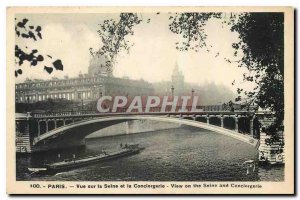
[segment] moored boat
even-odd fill
[[[105,161],[119,158],[136,154],[145,148],[142,148],[137,145],[129,145],[125,148],[122,148],[122,149],[116,152],[109,154],[105,152],[101,154],[75,159],[69,159],[59,162],[48,164],[47,163],[44,167],[38,168],[28,168],[29,171],[33,174],[52,174],[78,168],[84,166],[96,163]]]

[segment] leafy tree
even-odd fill
[[[212,18],[219,18],[221,17],[221,13],[182,13],[180,14],[176,13],[175,16],[170,16],[169,19],[172,22],[169,24],[169,28],[173,33],[182,35],[182,37],[186,40],[181,43],[177,42],[176,43],[176,49],[180,51],[194,50],[194,51],[198,52],[200,48],[206,48],[209,52],[209,50],[206,43],[207,34],[204,32],[204,28],[208,20]]]
[[[142,21],[137,14],[133,13],[120,13],[118,21],[112,19],[108,20],[104,20],[103,24],[99,24],[100,28],[97,32],[102,41],[102,45],[100,49],[96,50],[96,51],[90,48],[90,54],[93,56],[104,56],[106,59],[106,67],[109,75],[112,75],[113,69],[114,64],[115,64],[118,53],[124,50],[128,53],[130,49],[134,44],[130,43],[131,42],[125,38],[129,35],[134,35],[133,27],[138,24]]]
[[[258,85],[254,90],[249,92],[243,91],[248,98],[250,103],[254,102],[263,108],[269,109],[275,113],[276,119],[275,123],[266,129],[266,132],[271,134],[283,130],[284,110],[284,29],[284,18],[283,13],[245,13],[240,15],[236,23],[233,24],[231,30],[239,33],[240,42],[233,44],[233,49],[240,50],[243,52],[243,56],[239,64],[240,67],[245,67],[251,72],[248,74],[244,74],[243,78],[247,81],[254,82]],[[242,93],[240,88],[238,92]]]
[[[17,43],[15,46],[15,56],[16,60],[15,61],[16,65],[15,76],[17,77],[23,73],[23,71],[21,68],[24,62],[25,61],[29,62],[31,67],[32,66],[37,66],[37,65],[45,60],[45,56],[39,54],[37,49],[33,49],[28,52],[28,48],[26,45],[25,50],[21,48]],[[16,21],[15,26],[15,31],[16,37],[26,39],[30,39],[34,41],[41,40],[42,38],[42,27],[40,26],[29,25],[29,19],[25,18],[20,21],[14,20]],[[52,73],[53,69],[53,67],[57,70],[63,70],[63,65],[61,60],[59,59],[58,59],[53,62],[52,63],[53,66],[46,66],[44,64],[44,70],[50,74]],[[52,59],[52,56],[48,55],[46,56],[50,59]]]
[[[75,102],[70,100],[64,99],[52,99],[50,98],[44,101],[40,101],[31,103],[30,104],[29,99],[27,103],[16,103],[16,112],[22,113],[23,112],[50,112],[65,111],[69,111],[75,108],[77,108],[79,111],[81,108],[81,103],[79,102]]]
[[[254,103],[265,109],[269,109],[275,113],[275,123],[268,127],[265,131],[270,134],[274,134],[283,129],[284,109],[284,86],[283,82],[284,74],[284,34],[283,13],[230,13],[230,18],[226,20],[222,13],[181,13],[170,17],[171,21],[169,27],[172,32],[181,35],[186,40],[180,44],[177,42],[177,49],[181,51],[193,50],[197,51],[201,48],[205,48],[210,51],[205,42],[206,36],[204,28],[208,20],[214,18],[223,19],[222,23],[230,26],[232,32],[238,32],[240,41],[231,45],[235,49],[234,56],[237,57],[239,51],[243,52],[243,57],[237,61],[239,67],[245,67],[249,70],[249,74],[243,74],[244,81],[254,82],[258,85],[251,91],[246,91],[241,88],[236,89],[239,95],[236,99],[237,103],[242,100],[242,94],[247,97],[247,107]],[[230,63],[234,61],[229,59],[225,59]]]

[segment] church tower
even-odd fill
[[[88,74],[91,76],[96,76],[100,75],[105,76],[110,76],[111,74],[108,70],[106,64],[107,60],[105,56],[99,56],[95,55],[97,56],[93,56],[90,60],[88,71]]]
[[[173,70],[172,77],[172,84],[174,88],[174,93],[178,95],[178,94],[182,94],[184,91],[184,77],[183,73],[179,69],[179,68],[177,61]]]

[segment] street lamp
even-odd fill
[[[173,85],[171,86],[172,96],[174,96],[174,86]]]
[[[194,92],[195,92],[193,88],[192,89],[192,96],[194,96]]]

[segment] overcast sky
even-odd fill
[[[199,52],[181,52],[175,49],[175,42],[180,41],[181,37],[171,32],[168,28],[169,20],[168,14],[147,14],[143,13],[138,15],[145,21],[138,25],[134,29],[135,35],[127,38],[134,44],[129,54],[125,53],[119,54],[114,70],[114,75],[118,77],[128,76],[133,79],[143,79],[150,82],[165,81],[170,80],[173,68],[177,62],[185,77],[185,81],[195,83],[202,84],[205,82],[213,82],[227,86],[235,90],[231,84],[233,80],[241,80],[244,69],[238,68],[236,63],[229,64],[224,58],[232,58],[233,52],[232,43],[238,41],[238,35],[230,31],[228,27],[222,25],[220,20],[210,20],[207,24],[205,30],[208,36],[207,40],[207,44],[212,46],[209,53],[204,49]],[[54,76],[59,77],[67,76],[72,77],[78,76],[79,72],[87,73],[90,58],[89,48],[99,48],[101,44],[100,39],[97,34],[98,24],[105,19],[117,19],[119,14],[35,14],[33,15],[18,15],[16,19],[28,18],[31,25],[41,25],[43,38],[42,40],[35,42],[31,40],[17,39],[17,43],[22,46],[28,46],[29,49],[37,48],[42,55],[48,54],[52,56],[56,59],[61,59],[64,66],[64,71],[54,71],[50,76],[43,70],[43,66],[37,67],[32,67],[29,71],[29,65],[24,64],[23,71],[23,75],[17,78],[16,82],[22,82],[27,78],[37,78],[48,79]],[[148,18],[152,18],[150,23],[146,23]]]

